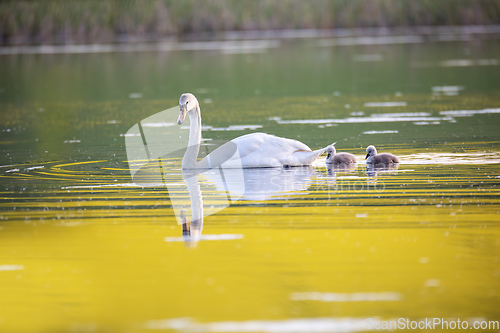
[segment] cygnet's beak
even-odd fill
[[[328,160],[330,158],[331,154],[331,152],[327,152],[327,156],[326,159]]]
[[[180,125],[184,122],[187,111],[187,105],[185,104],[181,105],[180,106],[180,113],[177,122],[178,125]]]
[[[368,153],[367,154],[365,158],[366,159],[371,155]]]

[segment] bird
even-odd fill
[[[180,113],[176,124],[181,125],[184,121],[187,114],[190,118],[190,127],[188,148],[182,160],[182,169],[213,167],[214,156],[218,157],[220,163],[224,163],[224,168],[251,168],[274,167],[289,167],[310,165],[313,161],[325,152],[329,146],[319,149],[313,151],[305,144],[297,140],[279,137],[264,133],[253,133],[244,135],[229,141],[230,145],[226,144],[218,148],[198,163],[197,158],[201,141],[201,112],[198,100],[192,93],[184,93],[180,96],[179,103]],[[236,147],[238,154],[232,154],[233,151],[226,147]],[[221,160],[220,156],[226,156],[225,160]],[[226,153],[230,150],[230,154]]]
[[[394,155],[389,153],[385,153],[377,154],[377,150],[376,149],[373,145],[369,145],[366,149],[367,154],[365,158],[367,164],[376,165],[392,165],[400,162],[399,158]]]
[[[328,145],[326,152],[327,152],[326,163],[329,164],[333,164],[337,165],[344,164],[352,164],[357,162],[356,158],[353,154],[341,152],[342,153],[336,153],[336,149],[334,145],[330,145],[329,147]]]

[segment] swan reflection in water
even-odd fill
[[[205,170],[197,175],[195,170],[183,170],[183,176],[189,195],[190,202],[178,202],[173,206],[178,212],[177,216],[182,227],[182,239],[187,246],[195,246],[199,240],[216,240],[242,238],[237,235],[202,235],[204,217],[211,215],[227,207],[237,200],[247,200],[258,201],[282,199],[305,190],[311,185],[311,177],[315,170],[311,167],[294,167],[289,169],[277,168],[239,169],[227,169],[217,168]],[[168,238],[172,241],[181,239]]]
[[[265,200],[282,199],[305,190],[311,185],[311,178],[315,173],[314,169],[310,166],[303,167],[281,168],[262,168],[235,170],[236,169],[224,169],[224,180],[217,175],[218,170],[210,170],[204,173],[209,181],[215,184],[217,191],[228,191],[231,196],[240,195],[240,200],[264,201]],[[242,178],[237,177],[242,174]]]
[[[182,235],[183,239],[187,245],[195,245],[199,241],[202,234],[203,226],[203,220],[204,216],[203,211],[203,201],[198,175],[191,170],[183,170],[182,175],[187,187],[191,209],[191,214],[190,218],[187,216],[185,207],[179,210],[178,217],[182,226]]]
[[[327,175],[330,177],[336,177],[337,172],[348,172],[355,171],[357,167],[357,164],[353,163],[346,163],[348,164],[342,163],[344,164],[327,164]]]
[[[376,184],[377,180],[377,177],[378,173],[392,173],[396,172],[399,166],[399,163],[394,164],[394,163],[385,165],[377,164],[379,165],[367,164],[366,167],[366,173],[368,178],[367,182],[371,184]]]
[[[182,225],[182,237],[167,237],[166,241],[173,242],[183,241],[188,247],[195,246],[200,240],[225,240],[241,238],[243,235],[203,235],[203,228],[204,218],[214,214],[240,200],[260,201],[282,199],[307,190],[312,184],[311,177],[316,174],[312,166],[283,168],[226,168],[222,156],[235,153],[230,142],[219,146],[215,141],[209,144],[218,148],[209,153],[201,152],[207,155],[196,164],[201,168],[182,168],[180,164],[180,156],[191,155],[203,150],[207,146],[193,147],[171,153],[156,160],[150,160],[134,172],[132,178],[135,183],[145,187],[167,187],[171,204],[178,223]],[[222,147],[226,152],[218,150]],[[206,167],[209,162],[211,167]]]

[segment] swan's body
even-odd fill
[[[340,152],[342,153],[336,153],[336,148],[332,145],[326,148],[328,149],[326,150],[327,154],[326,163],[329,164],[333,164],[337,165],[344,164],[353,164],[357,162],[356,158],[353,154]]]
[[[238,165],[241,163],[241,166],[249,168],[256,167],[270,167],[293,166],[302,166],[309,165],[317,158],[327,150],[324,148],[313,151],[306,145],[296,140],[279,137],[263,133],[252,133],[235,138],[230,141],[237,145],[239,153],[239,162],[237,157],[234,162]],[[226,163],[232,163],[231,159]]]
[[[371,145],[367,147],[366,151],[367,153],[366,158],[366,162],[367,164],[376,165],[389,165],[399,163],[399,158],[392,154],[388,153],[377,154],[377,152],[376,148],[372,145]]]
[[[310,165],[313,161],[326,151],[328,147],[313,151],[306,145],[296,140],[279,137],[263,133],[252,133],[235,138],[231,142],[236,145],[238,153],[233,155],[228,160],[220,161],[224,163],[224,168],[248,168],[267,167],[300,166]],[[179,103],[180,107],[180,114],[178,120],[179,126],[183,122],[187,113],[190,117],[190,130],[188,148],[184,156],[182,163],[182,168],[210,167],[214,167],[214,163],[210,161],[210,155],[214,156],[222,156],[213,152],[198,163],[196,159],[198,155],[199,147],[201,140],[201,113],[197,99],[193,94],[187,93],[181,95]],[[223,146],[218,149],[225,148]]]

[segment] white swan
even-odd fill
[[[323,148],[313,151],[306,145],[296,140],[278,137],[264,133],[252,133],[235,138],[229,142],[236,146],[239,154],[231,154],[232,157],[224,162],[224,168],[239,167],[247,168],[268,167],[297,166],[310,165],[313,161],[326,151],[328,147]],[[190,118],[190,128],[188,148],[184,156],[182,163],[182,168],[197,168],[201,166],[210,167],[210,155],[219,155],[214,153],[225,146],[221,147],[202,160],[198,164],[196,160],[198,155],[199,147],[201,140],[201,113],[198,101],[194,95],[190,93],[185,93],[181,95],[179,102],[180,112],[177,123],[182,125],[187,113]]]

